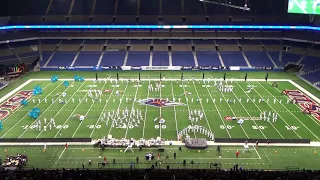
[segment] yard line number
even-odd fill
[[[220,125],[220,129],[231,129],[235,126],[228,125],[224,126],[226,125]]]
[[[294,130],[294,131],[298,129],[300,127],[292,126],[286,126],[284,127],[288,130]]]

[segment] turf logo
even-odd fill
[[[167,100],[159,98],[149,98],[147,99],[143,99],[139,101],[140,105],[146,105],[156,107],[168,107],[177,106],[181,106],[185,105],[184,103],[176,102],[167,101]]]
[[[3,119],[9,115],[12,111],[16,110],[16,108],[20,106],[20,102],[24,99],[30,99],[28,98],[32,97],[33,91],[29,90],[24,90],[26,91],[21,91],[16,94],[0,105],[0,119]]]
[[[284,90],[282,93],[288,96],[289,96],[290,99],[294,100],[294,102],[298,104],[303,111],[311,115],[316,118],[316,119],[320,121],[320,106],[315,102],[307,96],[299,91],[300,90]]]

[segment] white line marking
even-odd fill
[[[68,103],[65,103],[53,117],[54,119],[61,111]],[[37,138],[41,135],[44,130],[42,129],[40,133],[38,134],[36,138]],[[85,83],[84,83],[80,85],[76,92],[82,87]],[[70,99],[77,93],[73,93],[73,95],[67,100],[70,101]],[[48,126],[50,124],[50,120],[49,122],[44,126]],[[74,82],[69,86],[69,87],[74,84]],[[62,124],[61,129],[63,126]]]
[[[27,112],[25,116],[24,116],[16,123],[2,136],[0,137],[2,138],[8,133],[18,124],[27,116],[28,116],[29,112],[28,113]],[[45,97],[45,98],[49,96],[53,91],[60,86],[63,82],[61,82],[58,86],[54,88],[54,90],[47,94]],[[34,107],[36,107],[40,104],[38,104]],[[42,99],[41,103],[43,101]],[[28,126],[27,130],[29,128]]]
[[[296,117],[293,113],[289,111],[285,105],[281,104],[294,118],[298,121],[312,134],[319,140],[320,140],[318,136],[317,136],[304,124],[299,120],[300,119]],[[275,98],[271,92],[262,85],[260,84],[262,83],[258,82],[260,85],[262,87],[270,94]]]
[[[144,122],[143,131],[142,138],[144,138],[145,133],[145,129],[147,117],[148,105],[146,105],[145,111],[145,115]],[[149,97],[150,92],[149,89],[150,81],[147,82],[149,82],[148,85],[147,100]]]
[[[7,94],[1,98],[0,99],[0,103],[4,101],[9,98],[15,94],[20,90],[31,82],[32,82],[32,79],[30,79],[28,80],[13,90],[11,91]]]
[[[193,82],[194,88],[196,91],[199,101],[200,104],[204,114],[204,116],[206,120],[208,127],[210,131],[210,133],[213,133],[215,132],[212,132],[211,127],[208,120],[207,116],[205,112],[205,110],[202,104],[202,99],[200,102],[200,97],[196,87],[195,84],[194,80]]]
[[[135,94],[132,105],[131,110],[131,111],[134,110],[134,107],[137,95],[140,83],[139,84],[139,80],[138,82]],[[128,134],[129,125],[131,120],[130,117],[128,123],[125,134],[125,138],[127,138],[127,132]]]
[[[233,114],[235,116],[236,116],[235,112],[233,110],[227,101],[227,104],[229,108]],[[242,126],[241,124],[240,126],[247,138],[249,138],[249,137],[246,132]],[[218,90],[222,96],[225,102],[226,102],[226,99],[224,95],[221,91]],[[213,78],[212,75],[211,78]],[[220,82],[220,79],[219,80]]]
[[[240,85],[238,82],[236,82],[237,84],[247,96],[252,102],[252,99],[248,94]],[[283,135],[278,131],[272,123],[272,122],[269,121],[269,123],[278,133],[281,137],[283,139],[284,139]],[[256,107],[257,108],[259,109],[260,113],[264,112],[255,104],[257,103],[253,103]],[[255,88],[253,88],[259,96],[263,99],[263,98]],[[275,112],[276,112],[271,106],[267,103],[273,110]],[[248,82],[247,83],[250,85]]]
[[[18,106],[20,107],[16,109],[12,112],[14,113],[10,113],[9,116],[8,116],[2,121],[3,123],[8,119],[14,114],[20,110],[23,106],[21,105]],[[49,83],[43,88],[42,89],[42,90],[46,89],[51,83]],[[33,99],[33,98],[38,97],[33,95],[32,97],[27,100],[29,101]]]
[[[122,100],[123,100],[124,95],[128,86],[129,83],[128,80],[124,91],[123,92],[123,93],[120,99],[121,101],[120,101],[117,109],[119,109],[121,105]],[[107,135],[110,135],[113,125],[113,122],[110,123],[110,128]],[[115,117],[116,115],[116,111],[114,115]]]
[[[58,99],[59,98],[61,97],[62,93],[57,97],[56,98],[53,102],[53,103],[50,104],[40,115],[37,119],[32,122],[18,138],[21,138],[30,128],[31,130],[32,125],[38,122],[36,121],[41,119],[39,118],[42,117],[44,113],[50,109],[50,108]],[[59,84],[54,90],[49,93],[52,94],[57,87],[60,87],[63,82]],[[62,92],[66,92],[71,86],[69,86]]]
[[[183,93],[185,97],[185,98],[187,104],[188,112],[189,114],[190,110],[189,104],[187,100],[188,99],[186,93],[185,86],[184,85],[184,81],[183,80],[181,81],[183,89]],[[194,130],[194,135],[196,139],[197,137],[195,131]],[[192,121],[191,122],[191,123],[194,128],[194,125]]]
[[[216,103],[213,103],[218,113],[224,126],[227,127],[224,121],[223,122],[223,118],[219,110],[216,105]],[[210,91],[209,90],[209,89],[206,85],[207,92],[208,90],[209,95],[211,98],[212,102],[213,102],[213,98]],[[229,132],[228,128],[225,128],[229,136],[230,139],[231,137],[231,136]]]
[[[107,104],[106,102],[105,105],[101,112],[99,117],[95,125],[95,126],[92,131],[90,135],[90,139],[91,138],[96,128],[98,123],[100,120],[100,119],[104,112],[109,102],[110,98],[111,98],[113,93],[116,86],[113,86],[113,88],[107,100]]]
[[[84,120],[80,122],[77,128],[72,136],[73,139],[75,135],[81,126],[84,121]],[[95,103],[98,103],[96,102],[92,102],[92,103],[88,110],[84,116],[86,117],[90,111],[92,107],[93,107]],[[106,82],[100,90],[103,91],[104,88],[107,83]],[[87,95],[86,93],[85,98]]]
[[[176,126],[177,140],[179,140],[179,134],[178,130],[177,117],[176,112],[176,108],[174,105],[173,109],[174,107],[174,117]],[[173,98],[175,99],[173,88],[173,83],[171,82],[172,97]]]

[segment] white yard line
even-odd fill
[[[229,108],[233,114],[233,116],[236,116],[235,112],[233,110],[229,104],[226,100],[225,96],[224,95],[221,91],[217,90],[220,92],[220,96],[221,94],[224,100],[227,104]],[[246,132],[242,126],[241,124],[240,126],[247,138],[249,138],[249,137]],[[212,75],[211,78],[213,78]],[[220,82],[220,79],[219,80]]]
[[[319,140],[320,140],[318,136],[317,136],[303,123],[298,119],[300,118],[298,118],[290,111],[288,109],[285,105],[281,104],[294,118],[298,121],[312,134],[314,135],[312,136],[314,136]],[[262,87],[270,94],[276,99],[271,92],[267,89],[259,82],[258,82],[260,85]]]
[[[315,101],[320,104],[320,99],[305,89],[293,81],[291,80],[287,81],[289,82],[300,90]]]
[[[74,92],[72,95],[68,100],[59,110],[53,117],[54,118],[60,113],[63,108],[67,105],[70,100],[75,94]],[[42,129],[39,134],[38,134],[36,138],[37,138],[41,135],[44,130]],[[77,90],[78,91],[85,83],[84,83],[82,84],[81,84]],[[50,124],[50,120],[47,124],[44,125],[47,126]],[[75,82],[71,83],[74,84],[74,83]],[[61,129],[63,127],[62,125]]]
[[[256,147],[254,145],[253,147],[259,158],[260,160],[261,158],[261,157],[257,150],[256,151]]]
[[[252,102],[252,99],[244,89],[240,86],[238,82],[236,82],[237,84],[247,96],[251,101]],[[272,123],[272,122],[269,121],[269,123],[277,132],[281,137],[283,139],[284,139],[283,135],[278,131]],[[257,103],[253,103],[256,107],[258,110],[259,108],[260,113],[264,112],[255,104]],[[261,98],[262,100],[263,98],[258,92],[258,90],[257,92],[255,88],[254,87],[254,91],[256,91],[256,92]],[[273,111],[276,112],[267,102],[266,105],[267,103],[269,107],[272,108]],[[279,114],[280,113],[277,113],[286,124],[288,125],[282,118]],[[250,85],[249,82],[248,84]],[[296,134],[298,135],[297,132]]]
[[[120,101],[117,109],[119,109],[121,105],[122,100],[123,100],[124,95],[128,86],[129,83],[128,80],[124,91],[123,92],[123,93],[120,99],[121,101]],[[112,126],[113,122],[110,123],[110,128],[107,134],[108,135],[110,135],[113,125]],[[116,116],[116,114],[113,115]],[[120,109],[119,112],[120,114]]]
[[[319,126],[320,126],[320,122],[317,120],[311,115],[306,115],[311,119]],[[299,109],[301,109],[301,107],[297,104],[295,102],[295,106]],[[276,88],[278,92],[282,92],[277,88]],[[285,95],[286,99],[290,99],[287,95],[286,97]],[[272,83],[270,82],[269,82],[270,84]],[[307,93],[308,97],[309,97],[309,96]]]
[[[196,91],[199,101],[200,104],[203,112],[204,114],[204,116],[206,120],[208,127],[210,131],[210,133],[213,133],[211,129],[211,127],[208,120],[207,115],[206,116],[205,110],[202,103],[202,100],[199,99],[201,99],[197,90],[196,85],[195,87],[195,82],[193,81],[194,88]]]
[[[161,139],[162,136],[162,124],[159,124],[159,135]],[[160,79],[160,86],[161,84],[159,92],[160,96],[159,94],[160,97],[159,98],[161,99],[162,83]],[[159,112],[160,110],[159,114],[160,112],[160,116],[162,119],[162,109],[161,104],[159,110],[160,108]]]
[[[65,124],[66,126],[66,124],[69,120],[72,116],[73,117],[74,114],[73,114],[80,105],[82,103],[79,102],[78,104],[73,110],[70,114],[66,121],[65,121],[61,127],[62,128]],[[81,102],[86,98],[88,93],[86,93],[81,100]],[[76,92],[87,82],[85,80],[82,85],[78,88]],[[54,138],[56,138],[60,131],[60,130],[55,134]],[[90,88],[90,91],[93,87],[92,85]],[[76,94],[75,92],[74,94]]]
[[[37,122],[37,120],[39,120],[47,110],[49,110],[52,105],[61,97],[62,93],[57,97],[55,97],[56,99],[43,111],[37,119],[32,122],[18,138],[21,138],[30,128],[31,130],[31,126]],[[71,86],[69,86],[62,92],[66,92]],[[63,81],[60,85],[59,83],[59,86],[63,83]],[[54,90],[51,92],[52,93]]]
[[[219,110],[216,105],[216,103],[213,103],[218,113],[223,124],[228,134],[229,138],[231,138],[231,136],[229,132],[228,128],[225,127],[227,127],[224,121],[223,122],[223,118]],[[208,93],[211,98],[212,102],[213,102],[213,98],[210,91],[209,90],[209,89],[206,85],[205,83],[206,90],[207,88]]]
[[[240,104],[249,116],[250,118],[251,120],[252,118],[252,117],[248,111],[244,106],[241,101]],[[267,138],[260,128],[258,128],[261,133],[266,140]],[[237,98],[235,99],[239,99],[235,93],[236,92],[232,91],[233,95]],[[252,122],[258,127],[257,123],[254,121]]]
[[[186,103],[187,103],[188,113],[190,112],[189,101],[188,103],[187,98],[189,100],[186,94],[185,85],[184,84],[184,80],[181,80],[182,83],[183,93],[185,97]],[[194,130],[194,135],[196,139],[197,137],[195,131]],[[192,125],[193,128],[194,126],[194,125],[192,121],[190,121]]]
[[[179,140],[179,134],[177,120],[176,108],[174,105],[173,109],[174,107],[174,117],[176,126],[177,140]],[[174,94],[173,87],[173,83],[171,82],[172,96],[173,99],[176,99]]]
[[[7,94],[1,98],[0,99],[0,103],[4,101],[9,98],[15,94],[20,90],[34,80],[30,79],[28,80],[13,90],[11,91]]]
[[[62,152],[58,158],[59,160],[61,158],[64,153],[66,149],[65,147]]]
[[[132,105],[131,110],[135,109],[134,108],[134,107],[136,100],[137,95],[140,83],[139,84],[139,80],[138,82],[135,94]],[[128,125],[129,125],[131,121],[130,117],[128,123],[126,130],[124,139],[125,138],[126,140],[127,136],[127,135],[129,127]]]
[[[27,116],[28,116],[29,112],[30,111],[28,111],[25,116],[24,116],[16,123],[2,136],[0,137],[2,138],[8,133],[18,124]],[[40,102],[44,101],[44,99],[48,97],[53,91],[59,87],[60,87],[60,85],[64,82],[61,82],[58,86],[54,88],[51,92],[46,95],[42,101],[39,102],[42,103]],[[38,104],[34,107],[37,107],[39,104]]]
[[[75,135],[81,126],[84,121],[84,120],[80,122],[77,128],[72,136],[73,139]],[[96,103],[94,100],[88,110],[84,116],[86,117],[95,103]],[[103,90],[107,83],[106,82],[100,90],[103,91]],[[99,120],[98,118],[97,122]]]
[[[25,107],[23,105],[19,105],[19,107],[13,111],[13,112],[8,115],[10,116],[8,116],[2,121],[3,123],[13,115],[17,112],[23,107]],[[42,89],[42,90],[46,89],[51,83],[49,83],[43,88]],[[32,97],[27,100],[29,101],[33,99],[33,98],[38,97],[33,95]]]
[[[110,94],[104,107],[102,110],[100,115],[92,131],[90,135],[90,139],[91,138],[97,126],[99,121],[100,121],[100,119],[104,112],[109,102],[110,98],[111,98],[113,93],[116,86],[114,86]]]
[[[147,113],[148,105],[144,105],[146,106],[145,111],[144,125],[143,128],[142,138],[144,138],[145,133],[145,129],[147,118]],[[150,95],[149,87],[148,89],[147,96],[147,100],[149,97],[149,93]],[[148,82],[149,82],[148,84],[148,88],[150,84],[150,79]]]

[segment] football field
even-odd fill
[[[139,83],[137,72],[127,73],[116,80],[115,74],[110,75],[98,73],[100,80],[96,81],[92,78],[85,77],[85,82],[76,82],[71,78],[79,72],[69,72],[66,76],[53,83],[45,76],[37,75],[24,81],[12,89],[11,94],[3,97],[8,100],[20,92],[32,91],[35,86],[40,86],[43,90],[42,94],[29,97],[27,105],[23,106],[15,103],[15,109],[10,111],[3,119],[3,128],[0,132],[0,138],[90,138],[97,139],[110,134],[116,138],[122,138],[147,139],[159,137],[169,140],[177,140],[180,133],[186,132],[192,138],[204,138],[212,140],[209,133],[213,133],[215,138],[296,139],[310,139],[314,141],[320,141],[320,123],[316,117],[303,113],[301,107],[296,103],[288,102],[289,96],[282,94],[282,90],[298,90],[304,94],[308,93],[304,88],[284,76],[273,76],[268,82],[261,76],[251,77],[246,81],[236,76],[227,77],[226,81],[222,81],[224,87],[232,87],[233,91],[227,92],[219,91],[218,84],[223,76],[212,73],[207,73],[203,82],[201,73],[185,75],[184,80],[181,82],[180,73],[163,75],[160,82],[159,72],[152,73],[142,76]],[[40,114],[36,121],[29,116],[29,112],[35,107],[40,109]],[[264,112],[278,115],[277,119],[274,123],[271,117],[269,120],[260,117]],[[130,114],[134,111],[135,115],[125,118],[121,113],[127,108]],[[149,86],[156,87],[158,83],[162,87],[157,90],[150,90]],[[55,127],[49,128],[51,116],[55,122]],[[102,95],[95,98],[95,92],[102,90]],[[241,126],[236,122],[242,118],[244,122]],[[65,87],[62,81],[69,81],[69,86]],[[41,123],[41,130],[36,126],[39,119]],[[89,97],[89,90],[93,93],[94,98]],[[78,120],[81,115],[85,117],[83,121]],[[272,87],[273,82],[277,83],[278,87]],[[114,115],[119,108],[119,117]],[[165,120],[161,125],[159,119]],[[319,94],[309,93],[317,97]],[[231,120],[234,116],[238,120]],[[197,116],[199,111],[202,117]]]

